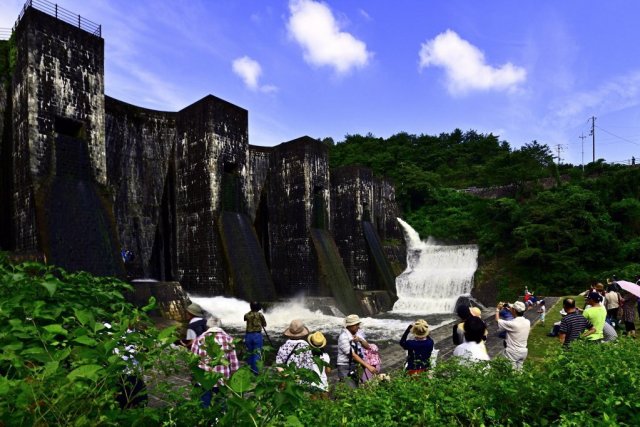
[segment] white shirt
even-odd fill
[[[315,383],[317,387],[324,391],[328,391],[328,381],[325,366],[319,366],[314,362],[314,371],[319,375],[320,379],[320,383]],[[330,361],[330,356],[326,353],[323,352],[320,358],[323,362],[329,365]]]
[[[344,328],[341,333],[338,339],[338,346],[337,365],[349,365],[350,361],[351,348],[351,344],[353,340],[353,336],[348,329]],[[356,335],[365,340],[366,340],[365,334],[362,330],[358,330]],[[361,349],[360,342],[354,344]]]
[[[473,341],[469,342],[465,342],[455,347],[453,354],[455,356],[462,357],[462,364],[467,364],[479,361],[486,361],[490,360],[485,347],[483,343],[477,343]]]
[[[506,340],[506,347],[513,350],[527,350],[527,343],[531,325],[529,320],[521,316],[517,316],[514,320],[507,321],[500,319],[498,321],[498,331],[507,331]]]

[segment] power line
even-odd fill
[[[620,136],[608,131],[604,129],[599,126],[596,126],[597,128],[606,133],[612,136],[622,140],[629,143],[640,146],[640,143],[635,142]]]

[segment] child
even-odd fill
[[[539,302],[539,306],[538,313],[540,313],[540,320],[542,325],[544,325],[546,312],[546,307],[544,299]]]
[[[262,308],[259,302],[250,302],[250,309],[252,310],[244,315],[244,320],[246,324],[245,344],[248,354],[247,362],[250,366],[255,375],[258,373],[257,361],[261,358],[261,353],[263,345],[262,328],[266,327],[267,323],[264,317],[260,311]]]
[[[330,356],[323,350],[326,345],[326,339],[320,330],[308,335],[307,340],[310,345],[314,359],[314,371],[318,374],[320,382],[315,384],[318,389],[325,393],[328,393],[328,384],[327,375],[332,370],[329,368]]]

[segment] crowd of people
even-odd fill
[[[598,283],[584,294],[587,303],[583,311],[577,307],[574,298],[563,299],[562,319],[553,326],[550,336],[556,336],[565,348],[578,339],[594,342],[608,341],[618,338],[616,329],[624,325],[628,336],[635,338],[635,312],[638,298],[622,290],[611,280],[607,288]],[[189,321],[185,338],[179,342],[200,357],[200,369],[221,373],[222,378],[218,386],[240,368],[232,337],[220,328],[219,322],[207,320],[201,307],[192,303],[187,309]],[[278,371],[289,365],[315,372],[314,379],[306,382],[319,393],[327,395],[329,388],[328,375],[331,371],[331,356],[326,352],[327,340],[322,331],[310,331],[301,319],[293,319],[283,333],[286,340],[278,349],[275,361]],[[378,375],[382,371],[378,346],[367,340],[359,315],[351,314],[344,318],[344,325],[338,337],[335,363],[338,380],[354,388]],[[498,304],[494,314],[499,338],[503,340],[504,351],[500,353],[510,361],[514,369],[521,370],[528,355],[528,340],[532,323],[523,315],[535,306],[543,325],[546,312],[546,302],[525,290],[525,301]],[[456,311],[461,320],[453,325],[452,340],[455,347],[452,354],[463,364],[471,364],[491,360],[485,344],[490,334],[478,308],[460,304]],[[407,352],[405,366],[408,375],[419,375],[430,370],[434,364],[435,344],[430,335],[429,325],[425,319],[418,319],[407,326],[398,343]],[[262,359],[263,337],[267,323],[259,303],[252,302],[248,313],[244,315],[246,329],[244,338],[246,362],[254,374],[258,375],[262,365],[258,363]],[[227,361],[213,366],[203,343],[211,335],[222,350]],[[218,390],[217,386],[202,393],[202,404],[207,407]]]

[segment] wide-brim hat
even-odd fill
[[[411,333],[418,338],[423,338],[428,336],[429,334],[429,327],[428,323],[424,320],[422,319],[418,319],[413,325],[411,329]]]
[[[354,314],[350,314],[352,315],[348,315],[345,319],[345,325],[346,327],[356,325],[361,323],[361,321],[358,315]]]
[[[476,317],[481,317],[482,315],[481,309],[477,307],[471,307],[470,310],[471,315],[475,316]]]
[[[291,322],[289,326],[283,333],[286,337],[293,338],[303,338],[309,334],[309,330],[304,324],[302,320],[296,319]]]
[[[201,306],[195,303],[191,303],[186,309],[187,312],[197,317],[204,317],[204,312]]]
[[[315,348],[320,349],[325,347],[327,342],[325,337],[322,332],[318,331],[317,331],[307,336],[307,340],[310,345]]]

